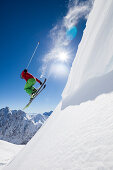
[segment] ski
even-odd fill
[[[22,109],[24,110],[28,107],[29,107],[32,102],[36,97],[37,96],[44,90],[46,86],[45,81],[46,83],[46,79],[45,79],[41,86],[38,88],[36,93],[34,93],[34,97],[32,98],[30,98],[29,103]]]
[[[37,90],[34,94],[34,96],[38,93],[45,83],[46,81],[46,77],[45,79],[41,86],[37,89],[35,90]]]

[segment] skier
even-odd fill
[[[26,83],[24,89],[30,96],[32,98],[33,98],[33,94],[37,91],[33,86],[36,82],[37,80],[38,84],[39,82],[41,86],[42,84],[42,83],[39,79],[35,78],[32,74],[28,73],[28,70],[26,69],[24,69],[21,74],[21,78],[26,80]]]

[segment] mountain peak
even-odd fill
[[[21,110],[10,110],[9,106],[4,108],[0,109],[0,139],[3,140],[16,144],[26,144],[32,137],[42,125],[46,120],[46,119],[50,116],[46,117],[40,114],[38,114],[32,117],[28,116],[27,115],[26,113]]]

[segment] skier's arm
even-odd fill
[[[40,83],[41,86],[42,82],[38,79],[36,77],[36,81],[39,83]]]

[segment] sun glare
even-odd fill
[[[68,60],[68,56],[66,52],[63,52],[59,53],[57,57],[58,57],[58,59],[64,62],[66,62]]]
[[[69,69],[65,64],[61,63],[53,63],[50,67],[49,72],[49,76],[53,75],[55,79],[56,78],[63,78],[64,77],[65,78],[69,73]]]

